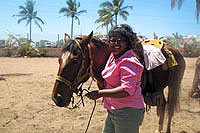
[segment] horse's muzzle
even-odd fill
[[[57,95],[59,96],[52,96],[52,99],[57,106],[60,107],[65,107],[69,105],[71,103],[69,102],[70,103],[65,102],[65,101],[61,95]]]

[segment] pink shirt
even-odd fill
[[[128,92],[130,96],[122,98],[111,98],[107,97],[103,98],[104,106],[106,109],[110,110],[114,110],[119,108],[132,107],[140,109],[145,107],[144,106],[143,97],[141,93],[141,87],[140,87],[143,68],[143,66],[135,56],[133,55],[131,50],[129,50],[116,60],[115,60],[112,52],[111,54],[103,71],[102,70],[102,75],[105,80],[104,85],[105,85],[105,89],[110,89],[115,88],[119,86],[122,86],[124,90]]]

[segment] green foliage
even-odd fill
[[[199,48],[198,44],[185,44],[183,54],[183,56],[188,57],[196,57],[200,56],[200,46]]]
[[[20,46],[17,51],[17,56],[30,56],[30,54],[32,50],[32,48],[30,44],[21,44],[18,46]]]
[[[20,44],[20,46],[18,47],[7,47],[3,50],[5,50],[5,56],[8,57],[13,57],[11,56],[16,57],[46,57],[47,50],[45,48],[41,48],[37,49],[38,48],[31,48],[33,47],[29,44]]]
[[[101,25],[102,27],[107,26],[109,25],[107,24],[111,24],[112,26],[112,22],[114,22],[116,26],[117,24],[117,19],[118,15],[122,17],[125,20],[127,20],[127,16],[129,16],[129,11],[128,13],[127,9],[131,9],[132,11],[133,7],[134,6],[123,6],[124,2],[124,0],[112,0],[112,2],[108,1],[106,1],[100,4],[100,7],[102,7],[102,9],[98,10],[99,18],[94,22],[97,23],[102,23]]]
[[[172,39],[165,40],[166,44],[178,49],[182,54],[184,57],[196,57],[200,56],[200,42],[197,42],[195,38],[193,39],[192,40],[190,43],[186,43],[185,42],[184,47],[179,47],[181,46],[177,45],[177,39],[171,38]],[[184,43],[180,41],[182,40],[181,39],[179,39],[179,43]]]
[[[171,0],[171,9],[173,9],[177,3],[178,7],[179,10],[180,8],[181,7],[183,2],[185,1],[183,0]],[[196,12],[195,12],[197,23],[199,23],[199,19],[200,5],[200,0],[196,0]]]
[[[11,57],[12,54],[11,49],[12,48],[7,48],[9,47],[5,48],[6,53],[5,51],[6,54],[4,55],[7,57]]]
[[[30,42],[32,42],[31,38],[32,20],[34,20],[33,22],[39,27],[42,32],[42,29],[40,25],[41,24],[39,23],[44,24],[43,20],[39,17],[37,15],[37,11],[34,10],[36,2],[32,0],[26,0],[25,5],[26,6],[19,6],[20,11],[19,12],[18,14],[14,14],[13,16],[20,17],[19,21],[18,19],[18,24],[22,22],[22,21],[26,21],[27,22],[26,25],[29,25],[30,35]]]
[[[41,57],[45,57],[47,52],[47,50],[43,48],[40,48],[38,52]]]
[[[63,13],[64,15],[65,16],[70,17],[72,18],[71,27],[71,38],[73,38],[73,27],[74,19],[77,20],[79,25],[80,25],[80,21],[78,17],[80,14],[87,13],[87,11],[85,10],[79,10],[81,11],[77,10],[80,8],[80,2],[76,2],[76,0],[72,1],[74,0],[69,0],[66,2],[67,6],[68,7],[64,7],[59,10],[59,13]]]
[[[17,49],[16,55],[14,56],[21,57],[25,56],[32,57],[36,57],[45,56],[46,52],[45,49],[40,49],[40,50],[33,48],[32,47],[30,44],[20,44],[18,48]]]
[[[170,40],[166,40],[166,43],[171,46],[175,48],[176,46],[176,41],[173,39],[168,39]]]

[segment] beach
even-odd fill
[[[18,58],[0,57],[0,133],[81,133],[85,132],[92,109],[94,105],[94,101],[85,98],[84,102],[85,106],[80,105],[79,108],[71,109],[57,107],[51,99],[51,95],[58,69],[58,58]],[[194,76],[196,58],[185,58],[186,62],[186,69],[182,83],[182,87],[180,99],[181,107],[180,111],[173,116],[171,127],[172,133],[200,133],[200,99],[190,99],[188,94],[191,90]],[[100,133],[103,127],[107,113],[103,106],[101,98],[97,102],[95,110],[87,133]],[[150,111],[145,113],[144,120],[140,128],[140,133],[154,133],[158,127],[158,121],[159,119],[156,115],[156,108],[152,107]],[[85,90],[89,86],[91,79],[82,85]],[[96,83],[93,81],[91,89],[98,89]],[[167,122],[165,118],[164,127],[164,131],[166,131]],[[81,99],[75,95],[75,102],[77,102]]]

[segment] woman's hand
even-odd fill
[[[84,96],[86,96],[90,99],[95,100],[100,98],[102,96],[100,95],[98,90],[96,90],[94,91],[89,92]]]

